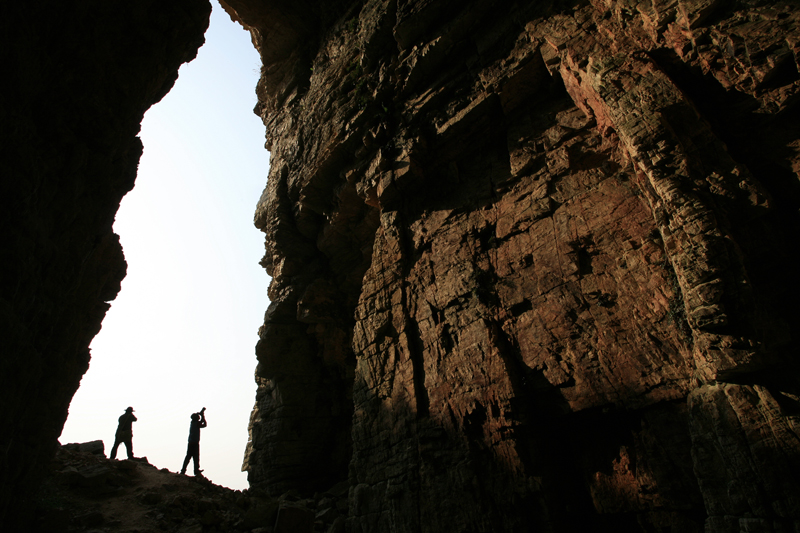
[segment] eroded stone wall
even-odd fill
[[[142,145],[137,135],[144,112],[170,90],[181,64],[194,58],[208,23],[210,5],[206,0],[148,1],[132,2],[90,0],[79,2],[4,2],[0,10],[0,55],[4,80],[0,87],[0,222],[3,231],[0,240],[0,310],[2,338],[0,409],[3,418],[0,431],[0,528],[4,531],[28,531],[28,497],[39,480],[43,465],[52,457],[67,414],[69,403],[89,362],[89,345],[125,275],[126,265],[118,239],[111,227],[121,199],[133,186]]]
[[[245,464],[251,482],[277,492],[289,487],[321,488],[347,476],[352,486],[349,525],[353,531],[710,531],[792,531],[800,527],[797,352],[798,174],[800,167],[798,12],[795,2],[690,0],[522,2],[390,0],[332,3],[229,0],[224,6],[251,32],[264,61],[258,103],[272,156],[269,180],[255,217],[268,239],[263,264],[274,278],[258,353],[258,392]]]

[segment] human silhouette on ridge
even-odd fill
[[[133,413],[134,409],[132,407],[128,407],[123,415],[120,416],[118,420],[118,427],[115,436],[115,441],[110,453],[110,459],[115,459],[119,445],[124,442],[127,452],[128,459],[133,459],[132,432],[132,423],[138,420]]]
[[[194,460],[194,475],[200,478],[203,471],[200,469],[199,460],[200,429],[207,426],[206,420],[204,414],[206,408],[204,406],[200,412],[191,414],[191,420],[187,451],[180,474],[185,475],[190,458]]]

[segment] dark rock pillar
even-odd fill
[[[52,455],[72,398],[89,363],[89,345],[125,275],[126,265],[118,238],[111,229],[121,198],[133,187],[142,144],[137,136],[144,112],[166,94],[176,79],[179,65],[194,58],[208,23],[210,4],[205,0],[123,2],[90,0],[79,2],[4,2],[0,10],[0,57],[4,81],[0,87],[0,225],[0,336],[3,350],[0,359],[0,412],[3,418],[0,433],[0,522],[5,530],[25,530],[28,497],[38,482],[42,467]]]

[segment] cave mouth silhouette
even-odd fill
[[[6,432],[0,434],[2,507],[0,521],[15,504],[16,494],[31,490],[36,480],[26,469],[38,468],[53,450],[49,448],[67,417],[66,409],[89,362],[88,342],[97,332],[108,302],[116,296],[125,266],[111,226],[120,199],[132,186],[142,146],[132,139],[144,109],[162,98],[172,85],[171,73],[187,59],[202,30],[201,16],[184,11],[195,0],[180,0],[161,6],[153,1],[130,8],[160,13],[156,24],[113,8],[99,9],[100,0],[90,0],[79,6],[36,5],[4,6],[0,24],[4,55],[10,53],[9,78],[21,84],[0,86],[0,116],[9,127],[0,132],[1,161],[14,160],[0,191],[2,217],[19,229],[0,268],[18,283],[3,293],[1,312],[9,351],[19,357],[0,360],[0,375],[8,376],[2,400]],[[214,194],[200,176],[208,162],[195,156],[186,182],[177,188],[181,201],[191,192],[209,200],[202,215],[177,217],[174,226],[182,225],[184,231],[161,246],[162,256],[177,249],[190,263],[177,275],[168,278],[160,267],[155,280],[168,282],[147,301],[149,311],[136,321],[136,330],[115,347],[114,358],[125,362],[123,376],[106,382],[116,392],[124,392],[124,385],[132,383],[137,391],[115,401],[108,392],[102,400],[114,414],[96,418],[112,429],[120,410],[133,403],[141,424],[174,415],[179,442],[185,442],[186,414],[209,405],[209,431],[204,434],[204,451],[208,451],[210,432],[236,433],[223,428],[233,418],[216,415],[208,390],[230,395],[241,387],[239,378],[232,389],[218,385],[240,358],[252,373],[252,340],[240,351],[230,343],[215,344],[213,335],[228,328],[228,313],[206,324],[188,313],[189,309],[240,308],[241,296],[229,308],[195,290],[219,280],[238,283],[238,277],[212,272],[199,281],[189,280],[199,265],[232,258],[233,254],[207,252],[218,231],[230,247],[238,233],[223,230],[220,224],[203,225],[227,199],[227,192],[241,181],[229,178],[223,192]],[[168,360],[178,353],[190,353],[189,363],[137,379],[136,370],[150,367],[143,359],[154,352]],[[590,276],[601,269],[589,241],[575,241],[579,275]],[[587,467],[607,476],[607,465],[616,458],[617,441],[606,441]],[[174,397],[154,415],[131,395],[168,390]],[[477,408],[464,424],[473,447],[488,411]],[[627,448],[627,431],[640,421],[613,413],[605,419],[619,429]],[[158,321],[151,310],[157,306],[171,311],[165,321],[170,327],[163,340],[152,334]],[[731,405],[721,385],[698,406],[694,415],[710,412],[711,401]],[[707,440],[731,431],[744,435],[735,424],[713,426],[708,419],[698,426],[712,428]],[[562,425],[569,442],[591,441],[582,427]],[[216,107],[183,100],[205,123]],[[204,380],[191,374],[198,368],[216,368],[212,380]],[[140,440],[146,437],[137,427],[136,449],[153,457]],[[705,461],[705,476],[716,484],[715,465]],[[193,394],[177,395],[177,385],[189,382]],[[190,165],[172,160],[170,172],[185,171]],[[569,494],[574,484],[555,485],[554,492]],[[796,71],[786,71],[777,81],[796,81]],[[178,322],[190,323],[189,333],[175,334]],[[605,293],[596,293],[604,308],[614,306]],[[126,285],[122,298],[143,293]],[[177,289],[185,284],[196,289],[180,297]],[[255,326],[236,340],[255,339]],[[745,382],[741,387],[729,387],[732,395],[753,385]],[[737,449],[746,451],[752,440],[736,442]],[[721,466],[725,457],[709,446]],[[230,166],[225,166],[225,176],[239,175]],[[528,309],[524,303],[512,312],[524,314]],[[108,18],[98,26],[94,12]],[[191,342],[200,339],[203,349],[193,349]],[[103,359],[96,356],[92,377]],[[416,379],[425,379],[425,372],[415,371]],[[485,245],[491,245],[492,236],[486,232]],[[189,397],[201,389],[206,397]],[[729,470],[727,479],[735,479],[736,470]],[[441,431],[431,431],[429,436],[439,438]],[[416,393],[421,398],[427,393],[422,387]],[[755,242],[761,234],[754,232],[750,238]],[[785,405],[794,400],[784,393]],[[177,404],[185,395],[188,405]],[[443,436],[454,441],[460,434]],[[188,135],[175,134],[186,142]]]
[[[140,135],[144,147],[134,188],[123,199],[114,224],[129,267],[121,289],[91,345],[92,361],[71,403],[69,415],[61,437],[61,443],[104,440],[107,454],[112,444],[117,417],[127,405],[134,405],[139,420],[134,426],[134,449],[154,464],[176,471],[185,452],[188,415],[206,404],[209,409],[209,429],[204,434],[201,453],[206,476],[219,484],[236,489],[247,488],[246,474],[240,471],[248,438],[247,427],[257,388],[253,380],[257,332],[269,303],[266,290],[270,279],[258,263],[263,254],[263,235],[252,223],[253,213],[266,182],[269,154],[264,148],[264,128],[254,111],[258,56],[247,33],[215,3],[204,43],[194,60],[181,66],[176,82],[168,94],[145,113]]]

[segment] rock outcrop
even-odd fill
[[[347,502],[347,484],[340,484],[310,498],[301,498],[295,491],[289,491],[278,497],[271,497],[259,490],[236,491],[215,485],[206,478],[181,475],[149,464],[146,458],[118,461],[107,459],[102,453],[103,441],[65,445],[58,448],[54,458],[48,465],[48,474],[35,499],[37,518],[33,526],[25,531],[48,533],[107,533],[139,531],[167,531],[183,533],[225,532],[282,533],[343,533]]]
[[[348,475],[351,485],[349,527],[354,531],[793,531],[800,527],[797,348],[797,255],[800,155],[798,47],[800,14],[795,3],[748,0],[469,2],[441,0],[371,0],[333,3],[227,0],[222,5],[250,31],[264,62],[256,111],[263,119],[272,156],[269,180],[254,219],[268,239],[263,263],[272,277],[269,307],[258,345],[258,392],[245,464],[252,484],[277,492],[291,486],[312,489]]]
[[[211,5],[205,0],[181,0],[164,4],[149,0],[135,3],[90,0],[77,3],[51,2],[4,2],[0,10],[0,54],[4,80],[0,88],[0,165],[0,219],[3,230],[0,240],[0,319],[2,340],[0,406],[3,417],[0,433],[0,522],[4,531],[26,531],[30,495],[54,451],[72,398],[89,363],[89,342],[99,330],[110,300],[114,300],[126,271],[126,264],[112,224],[121,199],[133,186],[142,145],[137,136],[144,111],[169,92],[181,63],[192,60],[203,40]]]

